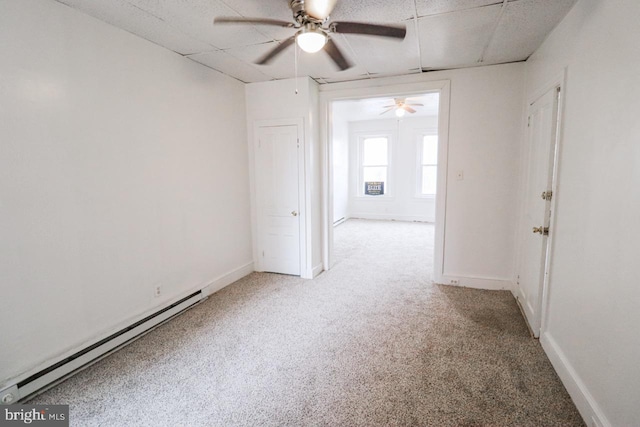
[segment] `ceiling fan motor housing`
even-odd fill
[[[294,20],[302,26],[310,22],[321,24],[323,21],[314,18],[310,16],[307,12],[305,8],[305,0],[290,0],[289,5],[293,13]]]

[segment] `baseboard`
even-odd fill
[[[379,214],[357,213],[349,215],[349,219],[359,219],[382,220],[398,221],[413,222],[427,222],[431,223],[435,222],[434,218],[430,217],[410,215]]]
[[[346,217],[342,217],[334,222],[333,225],[335,227],[343,223],[348,219],[350,219]]]
[[[592,395],[554,339],[548,332],[544,332],[541,336],[540,341],[542,346],[550,361],[588,427],[611,427],[612,425],[605,416],[595,399]]]
[[[312,277],[314,278],[318,276],[323,270],[323,266],[322,263],[320,263],[314,267],[312,271]]]
[[[463,287],[476,289],[493,290],[508,290],[512,291],[513,287],[512,281],[503,279],[484,278],[480,278],[460,276],[443,275],[441,279],[435,282],[438,284]]]
[[[514,289],[512,291],[522,314],[526,324],[532,334],[535,338],[539,338],[539,330],[533,327],[532,323],[530,323],[534,321],[534,311],[526,297],[520,286],[515,285]]]
[[[255,271],[253,261],[246,264],[216,278],[203,289],[203,293],[207,296],[212,294],[218,291],[240,279]]]
[[[22,374],[4,383],[0,392],[0,405],[12,404],[29,399],[93,364],[121,348],[138,339],[174,317],[191,308],[205,299],[203,292],[199,290],[191,294],[177,300],[147,316],[108,335],[93,343],[78,347],[76,351],[66,354],[62,357],[53,358],[36,368]]]

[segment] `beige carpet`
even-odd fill
[[[71,405],[72,426],[214,426],[247,425],[294,426],[306,425],[347,426],[427,425],[432,426],[580,426],[583,422],[536,340],[531,339],[512,296],[509,292],[476,290],[430,285],[434,227],[430,224],[352,220],[336,228],[337,266],[313,281],[273,274],[255,273],[213,295],[207,301],[37,398],[31,403]]]

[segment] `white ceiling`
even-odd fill
[[[572,7],[576,0],[339,0],[331,16],[331,21],[352,21],[378,23],[406,24],[408,36],[402,41],[359,35],[333,35],[335,42],[356,65],[349,70],[339,71],[324,52],[314,54],[300,53],[298,75],[308,75],[322,83],[418,73],[431,70],[478,66],[526,60]],[[253,82],[294,77],[294,49],[290,48],[270,65],[263,66],[252,63],[282,40],[291,36],[296,30],[275,27],[243,25],[213,25],[213,17],[221,16],[265,17],[286,20],[292,20],[287,0],[56,0],[244,82]]]
[[[394,97],[380,97],[376,98],[372,98],[336,101],[332,103],[332,109],[333,117],[346,122],[355,121],[387,119],[396,119],[394,110],[381,114],[387,110],[386,106],[394,105]],[[439,105],[439,93],[427,93],[404,97],[407,103],[414,104],[424,104],[421,106],[412,106],[417,111],[414,113],[406,113],[404,117],[410,118],[415,117],[437,116]]]

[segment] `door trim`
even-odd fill
[[[538,314],[536,324],[531,324],[525,315],[525,320],[536,338],[540,337],[546,329],[549,309],[549,290],[551,283],[556,216],[559,194],[559,176],[561,144],[563,137],[564,109],[566,90],[567,71],[565,67],[562,73],[556,76],[538,90],[534,91],[532,96],[527,99],[524,111],[523,134],[528,135],[527,121],[530,106],[551,90],[560,90],[557,102],[555,139],[555,147],[553,157],[553,164],[551,188],[553,195],[550,205],[549,232],[546,243],[544,265],[541,294],[539,298]],[[522,237],[518,241],[515,261],[516,275],[520,269]],[[514,276],[514,295],[519,302],[523,300],[522,290]],[[519,224],[517,229],[522,232],[523,228],[524,207],[524,196],[520,204]],[[521,162],[521,170],[526,171],[529,159],[525,157],[527,152],[523,150]],[[520,178],[521,195],[527,178],[523,173]],[[524,142],[528,144],[528,136]]]
[[[312,270],[308,262],[308,256],[311,252],[309,235],[311,231],[310,211],[307,207],[307,201],[310,188],[310,181],[307,177],[305,160],[307,151],[304,135],[304,118],[288,118],[288,119],[258,120],[253,122],[253,137],[249,142],[250,180],[250,192],[251,214],[252,237],[253,255],[255,271],[263,271],[262,259],[259,255],[259,235],[257,215],[256,174],[256,168],[255,147],[259,133],[259,128],[264,127],[296,126],[299,144],[298,161],[299,221],[300,273],[301,278],[311,278]]]
[[[323,188],[322,203],[322,257],[324,270],[329,270],[333,262],[333,170],[332,160],[333,156],[332,131],[333,126],[330,108],[332,102],[342,100],[371,98],[385,96],[408,96],[429,92],[439,92],[440,96],[438,123],[439,147],[435,223],[434,261],[433,282],[443,283],[446,209],[447,171],[448,167],[449,116],[450,106],[450,80],[437,80],[435,81],[393,84],[386,86],[376,86],[377,82],[372,82],[373,86],[357,87],[322,91],[322,85],[320,95],[320,135],[322,158],[322,184]],[[360,82],[355,82],[355,86],[359,86]]]

